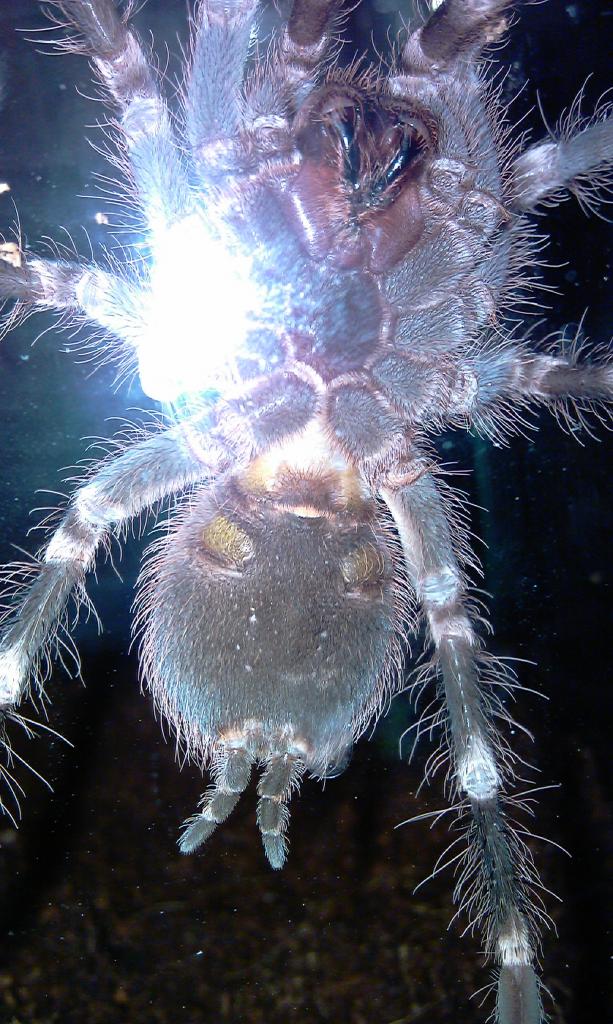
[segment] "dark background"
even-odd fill
[[[14,771],[25,792],[19,833],[5,819],[0,828],[0,1020],[11,1024],[197,1022],[397,1024],[483,1021],[488,1012],[468,997],[488,981],[475,941],[450,929],[452,876],[447,872],[412,895],[447,843],[446,829],[421,823],[393,830],[406,817],[443,805],[439,784],[416,795],[429,747],[425,742],[411,765],[398,758],[398,737],[413,720],[406,696],[397,699],[369,742],[361,741],[346,774],[322,787],[307,781],[292,805],[291,853],[285,871],[274,874],[266,864],[255,824],[255,795],[252,788],[201,856],[182,858],[175,847],[178,825],[193,810],[204,785],[195,768],[180,770],[138,685],[134,654],[129,654],[129,610],[139,545],[134,543],[119,568],[126,585],[104,564],[88,589],[105,623],[100,638],[93,624],[78,629],[86,688],[57,671],[48,686],[50,722],[74,747],[47,735],[17,748],[53,785],[53,794],[19,764]],[[547,1005],[555,1024],[575,1024],[609,1017],[611,809],[605,797],[610,756],[611,568],[608,437],[581,447],[544,414],[538,435],[501,450],[463,436],[441,439],[444,460],[475,472],[461,481],[475,502],[474,530],[489,546],[479,545],[496,633],[491,650],[535,662],[517,665],[522,682],[548,696],[522,695],[517,714],[536,734],[531,749],[517,736],[520,749],[539,764],[541,784],[562,783],[541,795],[535,831],[572,852],[572,860],[548,843],[533,844],[545,885],[563,896],[563,905],[545,895],[560,936],[544,935],[545,980],[557,1002]],[[46,24],[31,0],[0,5],[0,39],[7,95],[0,116],[0,178],[12,186],[0,199],[0,229],[7,234],[19,211],[23,243],[43,253],[38,240],[69,231],[83,255],[110,240],[93,215],[109,207],[96,194],[95,171],[105,171],[103,162],[86,141],[103,110],[85,99],[93,90],[84,60],[41,55],[27,37]],[[36,488],[66,489],[58,469],[83,457],[83,436],[111,434],[116,426],[106,420],[144,402],[137,390],[112,394],[109,376],[65,355],[68,338],[48,333],[32,348],[33,340],[52,322],[38,317],[17,330],[0,346],[1,538],[3,560],[18,557],[11,545],[37,548],[36,534],[26,541],[30,508],[55,502]],[[509,96],[530,79],[512,109],[540,137],[540,114],[532,108],[537,92],[550,123],[572,100],[589,73],[587,110],[607,86],[612,17],[602,2],[552,3],[526,8],[497,59],[510,70],[506,88]],[[552,236],[546,280],[563,290],[550,300],[549,328],[577,322],[587,307],[586,332],[597,341],[610,339],[611,230],[569,201],[539,221]],[[152,0],[135,19],[144,33],[152,29],[162,64],[175,71],[187,10],[180,0]],[[398,32],[398,1],[363,4],[351,18],[348,33],[361,49]]]

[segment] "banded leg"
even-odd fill
[[[531,352],[526,348],[508,345],[489,351],[485,349],[472,361],[470,367],[476,378],[474,394],[464,409],[477,429],[490,436],[499,437],[522,427],[522,408],[529,404],[546,404],[562,425],[572,429],[584,425],[589,431],[591,418],[605,422],[610,420],[613,397],[613,363],[610,357],[598,362],[578,361],[581,354],[579,346],[572,344],[568,356],[543,355]]]
[[[382,487],[381,494],[395,520],[408,570],[424,610],[435,649],[435,663],[444,710],[445,735],[449,745],[453,785],[461,800],[461,814],[470,813],[464,862],[454,896],[469,913],[471,926],[482,926],[487,954],[494,956],[500,966],[497,1003],[497,1024],[540,1024],[542,1017],[539,984],[533,965],[537,940],[536,918],[542,915],[531,891],[537,882],[534,866],[518,835],[514,833],[505,809],[504,787],[513,776],[511,756],[495,726],[494,717],[506,713],[488,690],[487,669],[470,616],[466,588],[454,550],[454,540],[441,497],[431,475],[425,474],[411,484]]]
[[[17,601],[13,616],[0,643],[0,706],[12,706],[20,700],[27,687],[29,672],[42,647],[56,628],[70,594],[77,587],[82,586],[85,574],[91,568],[98,547],[113,526],[120,525],[169,494],[178,493],[190,484],[217,477],[228,470],[239,472],[251,459],[287,437],[302,430],[315,413],[317,399],[312,387],[290,374],[278,374],[263,385],[256,383],[250,392],[239,401],[228,402],[211,431],[209,412],[134,444],[102,467],[87,484],[77,490],[65,518],[48,543],[38,575],[22,599]],[[249,426],[245,422],[245,411],[249,414]]]
[[[109,348],[112,360],[136,356],[137,344],[142,340],[143,324],[146,319],[145,301],[148,293],[128,279],[98,267],[59,260],[55,261],[33,258],[16,268],[0,259],[0,303],[12,299],[17,301],[17,307],[9,316],[9,322],[29,307],[54,310],[68,314],[68,325],[73,316],[78,323],[84,318],[112,333],[117,341],[115,345],[108,339],[101,341],[97,339],[92,343],[101,348]]]
[[[301,761],[289,754],[272,756],[258,784],[259,800],[257,810],[257,820],[261,832],[264,849],[271,866],[275,869],[283,868],[287,854],[288,843],[286,835],[289,818],[288,804],[293,788],[298,786],[305,768]]]
[[[234,748],[224,749],[216,760],[213,770],[214,783],[209,789],[203,798],[201,811],[185,821],[183,833],[178,846],[183,854],[188,854],[193,852],[208,839],[218,825],[225,821],[232,811],[249,782],[252,765],[252,758],[244,749]]]
[[[292,11],[281,44],[281,53],[288,81],[295,90],[313,79],[314,72],[327,55],[334,29],[336,19],[343,0],[294,0]]]
[[[83,587],[86,572],[92,568],[97,550],[114,526],[121,525],[165,496],[181,490],[190,484],[219,473],[230,461],[229,445],[211,435],[199,434],[199,449],[197,458],[187,429],[183,426],[147,438],[105,464],[86,484],[78,489],[61,524],[53,534],[35,573],[24,594],[17,567],[6,567],[4,575],[13,596],[0,646],[0,711],[10,709],[19,702],[27,691],[31,667],[36,665],[41,652],[57,629],[69,597]]]
[[[186,85],[185,114],[187,137],[195,159],[205,171],[205,181],[210,178],[211,172],[236,169],[234,143],[242,127],[242,84],[258,2],[257,0],[200,0],[194,18],[189,72]]]
[[[518,211],[529,211],[541,202],[555,203],[564,199],[566,191],[573,191],[588,209],[596,209],[611,187],[611,168],[613,164],[613,123],[610,102],[603,104],[590,120],[581,119],[578,112],[581,93],[574,104],[558,139],[549,139],[531,146],[515,160],[512,169],[512,190],[511,207]],[[410,37],[403,53],[403,64],[408,71],[425,66],[442,70],[452,70],[453,65],[470,58],[498,39],[508,27],[505,12],[512,7],[510,0],[445,0],[432,14],[422,29]]]
[[[245,130],[254,133],[255,144],[261,147],[263,131],[276,141],[277,148],[281,149],[290,136],[290,118],[317,83],[319,68],[324,66],[334,40],[343,0],[294,0],[291,15],[279,39],[271,49],[269,56],[249,75],[245,84]]]
[[[469,59],[500,37],[508,27],[504,12],[511,7],[512,0],[445,0],[430,16],[422,29],[409,38],[402,57],[403,63],[408,70],[425,62],[431,67],[446,70],[457,62]]]
[[[128,159],[128,169],[134,182],[136,195],[152,233],[162,232],[187,213],[190,206],[187,178],[172,130],[169,115],[146,55],[136,35],[119,15],[113,0],[57,0],[55,7],[65,19],[64,27],[75,28],[82,38],[60,41],[59,47],[88,55],[102,84],[120,111],[121,136],[124,142]]]
[[[613,184],[613,118],[611,114],[613,105],[609,103],[581,130],[581,123],[577,124],[577,130],[565,131],[559,140],[549,139],[531,146],[515,160],[512,169],[512,207],[518,211],[529,211],[542,202],[552,205],[563,200],[568,191],[574,192],[582,205],[589,211],[597,212],[598,207]]]

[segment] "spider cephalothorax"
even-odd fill
[[[0,650],[0,704],[8,718],[27,692],[39,659],[109,533],[165,498],[179,496],[142,572],[136,610],[145,684],[175,729],[186,755],[214,776],[200,811],[186,822],[180,848],[192,852],[231,813],[256,763],[261,769],[257,817],[269,861],[280,868],[287,854],[288,797],[306,770],[320,779],[342,770],[353,742],[398,686],[403,640],[415,626],[413,608],[420,605],[434,652],[417,685],[434,685],[440,709],[425,720],[442,731],[442,748],[457,820],[469,824],[456,894],[500,968],[496,1012],[500,1024],[540,1024],[542,1012],[535,962],[541,913],[534,862],[510,816],[516,760],[496,721],[511,722],[504,701],[512,676],[483,651],[479,605],[471,596],[468,570],[474,566],[461,502],[442,481],[432,438],[444,426],[471,426],[499,439],[516,429],[519,409],[543,403],[569,417],[611,400],[611,370],[607,361],[578,362],[576,353],[535,351],[505,324],[505,309],[529,281],[521,271],[530,258],[529,212],[574,190],[594,205],[611,169],[613,134],[604,106],[592,121],[521,152],[507,144],[504,114],[478,66],[481,54],[506,28],[504,0],[444,0],[407,38],[387,70],[332,69],[341,5],[337,0],[295,0],[292,13],[265,55],[251,52],[257,0],[201,0],[194,13],[192,49],[185,83],[179,142],[142,44],[111,0],[56,0],[58,17],[77,34],[63,45],[87,53],[117,115],[118,162],[127,175],[131,200],[142,212],[147,257],[123,269],[23,255],[0,263],[0,297],[16,299],[16,315],[35,307],[59,309],[68,324],[85,320],[104,334],[104,358],[135,365],[145,393],[172,405],[174,425],[150,427],[97,467],[78,490],[35,566],[7,569],[12,599]]]

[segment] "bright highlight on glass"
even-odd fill
[[[168,229],[163,237],[157,236],[150,276],[151,298],[147,328],[138,347],[139,372],[142,389],[149,397],[161,402],[172,402],[182,396],[210,389],[239,350],[254,319],[258,305],[258,290],[251,278],[251,260],[236,247],[231,250],[199,214],[193,214]]]

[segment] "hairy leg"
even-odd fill
[[[409,69],[425,64],[431,68],[444,71],[450,70],[458,63],[470,58],[500,37],[508,27],[505,11],[511,7],[511,0],[445,0],[430,16],[421,30],[410,37],[402,57],[404,66]]]
[[[58,623],[71,592],[82,585],[86,572],[92,567],[96,551],[113,526],[121,525],[164,497],[181,491],[190,484],[218,477],[227,471],[238,472],[259,454],[304,427],[314,415],[317,399],[312,387],[293,375],[280,373],[262,385],[257,383],[241,400],[228,401],[217,413],[215,427],[210,430],[210,412],[131,445],[120,455],[107,461],[74,495],[64,519],[51,538],[33,582],[22,597],[22,588],[0,645],[0,707],[17,703],[26,689],[30,669]]]
[[[480,432],[498,438],[522,428],[525,406],[540,404],[549,408],[565,427],[588,426],[590,419],[610,421],[613,398],[613,364],[610,356],[593,361],[582,358],[581,345],[570,345],[568,354],[550,355],[532,352],[523,346],[504,343],[498,347],[484,348],[466,363],[475,380],[472,394],[461,410]]]
[[[243,127],[251,143],[273,154],[286,152],[293,143],[291,128],[292,116],[304,101],[309,92],[318,84],[318,68],[324,69],[335,39],[335,32],[341,18],[342,0],[294,0],[291,15],[279,38],[272,46],[266,59],[260,61],[246,79]]]
[[[289,118],[305,96],[305,89],[313,87],[315,68],[325,60],[340,0],[295,0],[290,18],[279,39],[271,48],[267,58],[257,58],[254,69],[245,73],[259,0],[232,0],[231,4],[216,0],[200,0],[194,17],[190,64],[185,93],[185,118],[187,138],[204,186],[249,165],[254,152],[272,154],[285,152],[291,144]]]
[[[11,600],[6,611],[7,620],[0,645],[0,710],[10,709],[19,702],[27,690],[31,668],[36,665],[42,651],[55,632],[71,594],[83,587],[86,572],[92,568],[98,547],[104,542],[112,528],[122,524],[167,495],[181,490],[190,484],[217,474],[229,463],[229,445],[218,438],[198,432],[199,450],[196,458],[188,430],[184,426],[152,435],[102,466],[87,483],[76,491],[62,522],[54,533],[34,570],[26,569],[27,585],[25,592],[20,567],[5,567],[4,574]]]
[[[138,342],[142,340],[143,326],[146,321],[146,308],[147,292],[136,282],[96,266],[65,261],[30,258],[17,268],[0,259],[0,302],[13,299],[17,304],[7,317],[9,326],[24,313],[34,309],[50,309],[69,315],[65,325],[73,326],[84,319],[112,334],[114,339],[95,340],[95,344],[114,361],[135,358]]]
[[[398,530],[409,574],[425,613],[435,650],[433,668],[444,710],[441,718],[449,751],[452,786],[458,796],[461,819],[468,815],[467,844],[454,897],[468,910],[471,927],[482,927],[486,952],[500,964],[497,1009],[498,1024],[539,1024],[542,1018],[539,984],[533,965],[537,945],[536,920],[542,916],[533,888],[539,883],[531,858],[510,822],[504,790],[514,774],[511,754],[495,725],[495,717],[507,717],[490,686],[493,672],[484,656],[475,630],[466,585],[455,550],[456,542],[445,504],[431,474],[425,473],[411,483],[391,482],[381,488],[381,495],[390,510]]]
[[[295,94],[303,89],[305,85],[313,82],[314,73],[327,55],[334,29],[335,18],[341,6],[342,0],[294,0],[293,8],[282,39],[280,53],[288,83],[292,88]]]
[[[113,0],[55,0],[53,17],[65,30],[76,29],[79,36],[66,38],[58,44],[58,48],[89,55],[95,71],[105,90],[119,110],[120,142],[125,148],[126,160],[119,160],[133,182],[136,196],[154,239],[157,232],[163,232],[190,210],[190,199],[187,178],[173,133],[168,112],[149,61],[136,35],[120,16]]]
[[[187,138],[195,161],[200,165],[205,182],[216,178],[217,174],[236,170],[236,157],[235,144],[242,126],[242,83],[258,4],[258,0],[200,0],[195,12],[192,28],[191,57],[185,92],[185,118]]]
[[[512,207],[519,211],[530,211],[541,202],[552,205],[565,199],[569,191],[573,192],[588,211],[597,212],[600,204],[610,195],[613,182],[613,106],[610,102],[596,112],[590,122],[582,124],[580,118],[563,131],[559,139],[551,138],[531,146],[514,161],[512,168]]]

